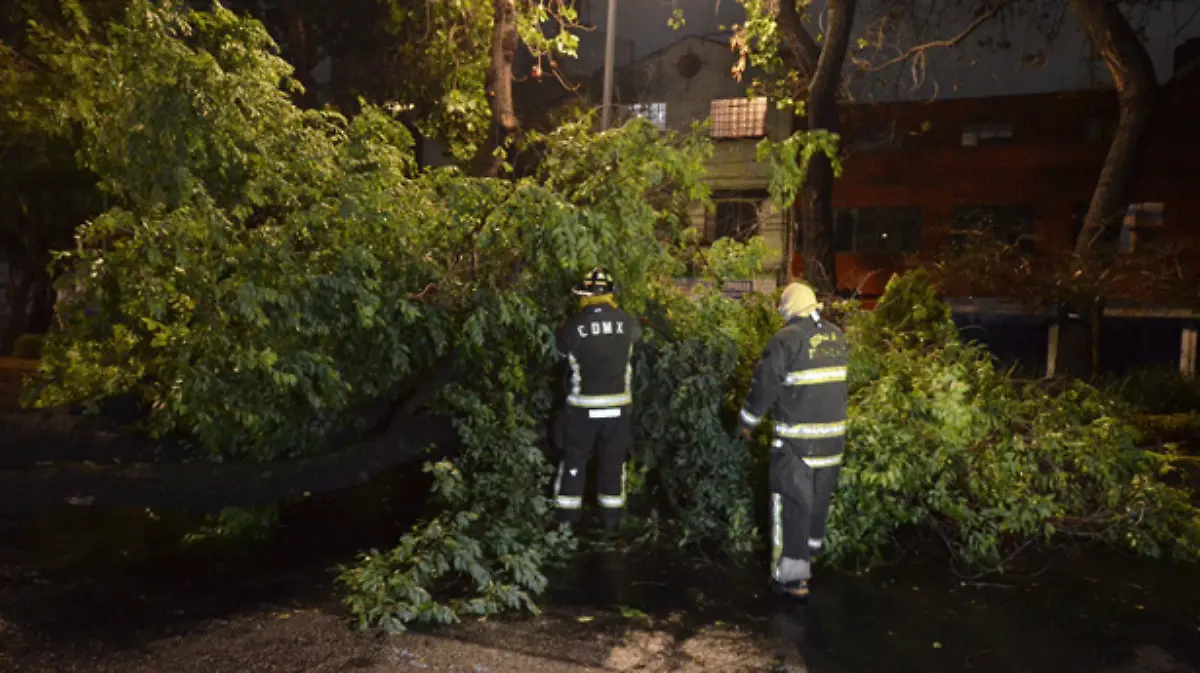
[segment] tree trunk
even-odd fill
[[[776,0],[773,15],[779,32],[782,49],[781,56],[788,67],[802,74],[811,81],[815,72],[821,51],[804,26],[794,0]]]
[[[191,443],[176,437],[151,438],[110,416],[81,418],[66,408],[0,414],[0,427],[5,427],[5,449],[0,455],[0,514],[26,513],[63,504],[129,506],[213,512],[226,507],[265,504],[302,494],[333,491],[357,486],[382,471],[425,460],[433,460],[451,453],[460,442],[451,418],[418,413],[457,376],[457,353],[450,353],[428,371],[395,387],[398,398],[377,400],[347,413],[378,429],[369,438],[340,449],[305,458],[259,463],[191,461]],[[338,445],[350,440],[343,434],[330,440]]]
[[[495,177],[502,173],[506,155],[510,142],[519,131],[519,123],[516,115],[512,88],[513,76],[513,64],[518,44],[515,0],[493,0],[494,12],[494,21],[491,51],[491,64],[488,70],[486,83],[488,99],[492,115],[490,142],[481,149],[484,155],[480,158],[483,175]]]
[[[29,300],[29,307],[26,329],[28,333],[43,334],[49,330],[54,321],[54,309],[55,293],[51,276],[43,269],[38,269],[33,278],[32,289]]]
[[[296,99],[299,104],[306,107],[315,107],[318,101],[316,83],[311,73],[315,65],[313,61],[313,53],[304,20],[304,15],[298,5],[298,0],[280,0],[279,8],[283,16],[283,25],[286,35],[289,59],[295,70],[294,76],[306,90]]]
[[[1076,243],[1076,253],[1083,258],[1090,255],[1096,242],[1110,238],[1113,228],[1119,227],[1126,207],[1125,199],[1132,177],[1138,152],[1148,130],[1157,87],[1157,79],[1151,59],[1117,4],[1111,0],[1069,0],[1069,5],[1112,74],[1119,102],[1119,123],[1102,168],[1083,225]]]
[[[1096,51],[1104,60],[1112,75],[1118,99],[1119,111],[1118,125],[1100,173],[1075,247],[1077,269],[1082,272],[1096,264],[1097,243],[1115,238],[1127,206],[1126,198],[1140,149],[1148,132],[1158,84],[1152,61],[1115,0],[1069,0],[1070,7],[1089,37]],[[1090,324],[1089,336],[1090,374],[1099,374],[1101,322],[1103,313],[1101,296],[1079,297],[1079,312],[1087,311]]]
[[[0,354],[10,354],[17,338],[27,331],[29,311],[29,301],[33,285],[33,276],[25,262],[14,257],[10,257],[6,298],[9,310],[9,320],[3,334],[0,338]]]
[[[193,462],[164,464],[132,463],[98,464],[92,461],[59,463],[18,470],[0,470],[0,514],[24,514],[61,505],[143,507],[213,513],[224,508],[269,504],[306,493],[330,492],[355,487],[383,471],[426,460],[435,460],[450,453],[459,441],[450,419],[432,416],[407,416],[406,422],[382,435],[334,453],[264,464]]]
[[[803,199],[803,257],[805,278],[818,292],[831,293],[837,290],[836,256],[833,248],[834,220],[832,197],[834,178],[831,161],[824,154],[819,153],[813,157],[808,169]],[[821,130],[838,132],[838,92],[857,4],[857,0],[830,0],[827,9],[827,32],[810,81],[807,105],[808,127],[810,131]]]
[[[834,293],[837,288],[836,256],[832,246],[833,232],[832,188],[833,184],[833,172],[828,158],[818,153],[810,162],[803,191],[801,230],[803,269],[804,280],[820,294]]]

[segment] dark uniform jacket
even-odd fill
[[[792,320],[770,340],[756,368],[750,389],[740,414],[741,424],[751,428],[757,427],[768,413],[773,417],[774,447],[792,447],[814,468],[839,464],[843,449],[846,426],[847,388],[846,383],[848,344],[842,331],[830,323],[806,315]]]
[[[599,304],[590,306],[566,321],[556,334],[556,346],[559,356],[567,360],[566,389],[568,406],[591,409],[620,407],[632,404],[632,368],[630,363],[633,345],[642,336],[642,330],[635,317],[611,305]]]

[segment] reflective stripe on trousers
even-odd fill
[[[800,458],[811,468],[824,468],[839,465],[843,462],[844,456],[843,452],[834,455],[822,456],[810,456]],[[783,447],[783,440],[776,439],[771,442],[772,447],[778,449]]]
[[[782,570],[781,566],[783,555],[782,495],[778,493],[771,493],[772,556],[771,566],[773,579],[778,581]]]
[[[613,495],[598,494],[597,499],[601,507],[612,509],[619,509],[625,507],[627,498],[627,463],[623,463],[621,469],[621,479],[620,494]],[[561,509],[581,509],[583,504],[583,496],[570,496],[560,494],[564,468],[564,464],[560,463],[555,483],[554,495],[555,505]]]
[[[623,463],[621,467],[621,483],[619,495],[610,495],[598,494],[597,499],[600,506],[604,508],[617,509],[625,507],[626,499],[627,463]]]
[[[582,508],[582,496],[569,496],[560,494],[565,464],[560,462],[554,487],[555,505],[560,509],[578,510]]]

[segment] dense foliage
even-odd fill
[[[389,29],[395,37],[394,67],[418,75],[406,77],[397,82],[395,94],[403,104],[415,106],[420,132],[444,141],[454,159],[470,160],[480,148],[490,126],[490,112],[485,85],[491,58],[495,4],[492,0],[456,0],[452,2],[429,2],[409,0],[381,0],[390,10]],[[517,29],[522,47],[536,60],[532,70],[518,73],[518,78],[552,76],[560,59],[575,58],[578,41],[578,13],[573,2],[562,0],[544,0],[536,2],[521,0],[515,3]]]
[[[1185,378],[1177,368],[1168,366],[1154,366],[1136,369],[1123,376],[1106,376],[1100,381],[1101,386],[1123,400],[1140,410],[1150,414],[1178,414],[1200,411],[1200,382],[1193,378]]]
[[[122,0],[94,0],[84,3],[74,0],[49,3],[32,0],[13,0],[0,6],[0,101],[0,155],[5,163],[0,173],[0,254],[8,263],[8,276],[4,281],[9,312],[4,333],[0,335],[0,354],[8,352],[21,333],[46,331],[53,320],[50,265],[52,250],[70,246],[75,225],[101,210],[101,199],[95,188],[95,176],[76,165],[73,126],[55,113],[60,96],[59,81],[29,43],[38,35],[85,34],[93,23],[119,14]]]
[[[738,0],[746,12],[746,19],[735,28],[732,45],[737,51],[739,58],[734,67],[734,74],[740,77],[748,73],[753,73],[750,80],[751,90],[755,95],[764,95],[777,102],[782,109],[790,109],[803,113],[808,87],[807,74],[787,66],[782,31],[776,22],[775,3],[769,0]],[[805,19],[809,27],[814,27],[809,6],[797,2],[796,12]]]
[[[408,133],[388,112],[368,106],[355,118],[297,109],[288,97],[288,70],[260,25],[222,10],[188,13],[136,1],[124,22],[87,37],[44,36],[39,48],[63,84],[56,112],[82,130],[81,162],[97,174],[116,205],[81,229],[70,262],[75,290],[62,306],[63,330],[46,341],[38,400],[45,405],[131,392],[145,400],[151,429],[188,435],[211,460],[271,460],[325,449],[326,439],[345,424],[346,410],[451,357],[458,375],[433,403],[454,419],[462,444],[456,460],[432,464],[437,508],[391,551],[373,551],[340,575],[359,623],[390,628],[533,606],[532,598],[545,586],[544,568],[570,553],[572,537],[548,525],[550,465],[539,436],[558,394],[552,343],[553,328],[575,307],[567,289],[585,269],[604,263],[621,279],[621,305],[645,320],[646,338],[636,357],[638,512],[656,515],[675,541],[740,553],[757,547],[765,446],[747,447],[731,430],[751,369],[779,321],[771,296],[733,302],[713,288],[759,269],[763,243],[700,245],[681,217],[688,203],[707,201],[703,167],[711,146],[699,135],[663,134],[643,120],[597,135],[586,119],[526,139],[541,161],[535,174],[520,180],[470,179],[451,169],[419,170]],[[1154,480],[1162,458],[1135,450],[1135,434],[1108,399],[1083,386],[1054,397],[1007,379],[981,349],[961,343],[927,276],[914,274],[893,282],[874,314],[842,313],[855,348],[849,460],[836,505],[829,558],[835,562],[877,556],[905,524],[939,531],[957,556],[975,567],[996,567],[1009,551],[1034,541],[1092,535],[1154,554],[1166,547],[1192,557],[1200,550],[1197,515],[1183,495]],[[687,271],[709,281],[686,290],[674,280]],[[231,513],[219,526],[242,529],[247,522]]]
[[[13,357],[34,360],[40,359],[43,348],[43,336],[35,334],[24,334],[16,339],[13,348]]]
[[[123,24],[109,26],[98,40],[45,38],[45,58],[76,94],[61,101],[61,112],[84,128],[81,159],[119,204],[82,228],[72,254],[74,290],[61,308],[65,327],[47,342],[38,402],[95,401],[118,392],[134,392],[145,401],[152,430],[187,435],[212,459],[268,460],[322,449],[354,403],[374,397],[451,353],[464,377],[441,393],[436,404],[454,416],[464,445],[457,464],[433,466],[445,512],[413,532],[391,554],[373,554],[360,573],[346,575],[364,621],[391,624],[513,607],[542,586],[541,567],[564,549],[565,537],[545,535],[549,467],[537,440],[553,400],[552,330],[571,307],[567,289],[581,271],[603,262],[630,288],[620,298],[627,308],[650,319],[649,338],[662,346],[645,352],[638,388],[661,390],[667,375],[708,385],[696,393],[711,400],[686,418],[674,413],[649,422],[691,433],[690,454],[725,467],[712,484],[750,482],[735,460],[719,461],[717,450],[736,458],[737,442],[709,436],[720,426],[720,389],[709,383],[737,364],[736,313],[723,323],[708,322],[669,280],[690,266],[712,278],[743,274],[763,251],[761,243],[700,251],[678,217],[688,203],[707,198],[701,177],[709,146],[700,136],[664,136],[643,120],[597,137],[586,119],[530,140],[541,158],[541,172],[523,181],[472,179],[450,170],[417,171],[407,130],[381,110],[369,107],[354,119],[297,109],[277,82],[288,73],[261,26],[225,11],[181,13],[136,4]],[[679,509],[695,512],[697,536],[724,531],[725,510],[680,500]],[[467,580],[465,599],[442,606],[424,592],[439,579]],[[731,506],[742,544],[750,536],[751,514]],[[728,309],[734,305],[701,288],[697,295]],[[643,459],[656,466],[670,458],[661,450]],[[383,563],[398,572],[372,573],[372,563]],[[690,484],[683,479],[671,485],[680,498]],[[670,329],[690,342],[667,344]],[[151,166],[131,158],[158,156]]]
[[[996,368],[983,347],[960,342],[946,304],[940,301],[927,275],[919,271],[893,280],[877,309],[853,320],[850,337],[853,343],[850,454],[836,504],[830,536],[830,561],[877,556],[892,540],[897,529],[910,523],[938,532],[956,557],[974,568],[999,568],[1008,555],[1030,544],[1076,538],[1104,540],[1152,556],[1168,549],[1188,559],[1200,556],[1200,513],[1189,504],[1188,493],[1157,481],[1157,476],[1170,468],[1171,456],[1138,448],[1139,435],[1122,405],[1094,388],[1076,382],[1056,395],[1014,380]]]

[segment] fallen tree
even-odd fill
[[[676,335],[660,344],[654,371],[719,383],[738,361],[736,313],[701,321],[696,310],[729,308],[715,291],[685,298],[672,281],[689,266],[717,281],[754,271],[765,249],[761,243],[701,250],[683,218],[687,205],[707,198],[702,169],[712,146],[702,135],[664,134],[644,119],[599,135],[585,116],[548,134],[526,133],[520,143],[540,160],[535,173],[522,179],[472,178],[453,168],[418,170],[408,130],[387,111],[368,105],[355,118],[298,109],[289,96],[288,68],[259,24],[223,11],[188,12],[136,2],[125,21],[85,39],[45,38],[44,55],[65,93],[56,112],[79,126],[82,160],[118,204],[81,228],[69,256],[75,290],[60,306],[61,329],[49,336],[31,397],[43,408],[77,403],[90,408],[121,394],[139,402],[138,427],[153,436],[182,438],[192,464],[51,468],[14,478],[10,504],[55,502],[67,495],[113,504],[189,503],[205,506],[266,502],[311,486],[351,485],[373,471],[416,457],[425,443],[443,437],[427,418],[448,418],[458,450],[454,464],[437,463],[435,493],[445,506],[387,557],[425,573],[389,594],[387,601],[415,601],[437,579],[452,575],[467,581],[465,612],[487,612],[524,603],[543,586],[542,566],[569,549],[569,536],[547,533],[551,473],[541,431],[555,406],[552,331],[576,302],[568,290],[584,270],[604,263],[622,280],[621,304],[648,319],[647,332]],[[745,548],[754,539],[746,458],[737,439],[720,432],[720,399],[703,397],[691,413],[651,416],[672,447],[724,468],[674,481],[675,508],[695,536]],[[345,452],[328,453],[333,439],[362,432],[349,410],[371,403],[449,358],[459,376],[429,387],[428,417],[397,416],[391,433]],[[686,492],[698,483],[720,498],[699,500]],[[439,614],[435,604],[420,603],[422,615]],[[156,157],[152,167],[130,158]]]
[[[349,608],[362,625],[392,628],[526,607],[545,586],[544,568],[571,551],[572,536],[549,528],[551,479],[542,430],[560,395],[551,336],[564,316],[579,308],[568,290],[582,271],[603,263],[622,281],[621,305],[644,320],[646,337],[634,357],[637,443],[626,481],[631,500],[672,540],[741,554],[759,547],[755,492],[764,485],[765,440],[750,450],[732,427],[751,369],[780,320],[769,297],[736,302],[702,285],[685,294],[674,281],[690,269],[716,285],[760,271],[763,243],[701,245],[682,217],[690,204],[707,201],[703,168],[712,146],[702,135],[663,133],[643,119],[597,135],[586,118],[520,141],[540,162],[529,178],[470,178],[453,169],[418,170],[407,130],[390,115],[369,105],[354,119],[297,110],[278,81],[286,72],[258,25],[221,12],[187,14],[143,4],[102,41],[60,45],[54,62],[73,92],[63,113],[80,119],[84,159],[121,203],[82,228],[71,256],[78,288],[62,309],[62,329],[48,339],[34,396],[42,406],[94,405],[119,393],[140,401],[148,433],[187,438],[190,454],[215,480],[180,487],[197,502],[245,492],[261,480],[261,503],[303,483],[349,483],[407,458],[441,435],[430,419],[445,418],[456,439],[454,460],[428,461],[437,508],[390,550],[368,552],[341,574]],[[958,559],[994,570],[1014,548],[1084,535],[1152,553],[1197,554],[1196,516],[1185,496],[1156,480],[1161,461],[1129,457],[1130,435],[1115,406],[1090,396],[1041,398],[996,371],[983,351],[958,345],[947,309],[918,277],[893,285],[873,316],[854,318],[850,447],[827,557],[840,562],[876,556],[906,524],[940,533]],[[429,385],[427,404],[405,399],[389,433],[345,453],[329,453],[334,438],[362,433],[351,413],[450,361],[457,376]],[[177,463],[167,467],[105,468],[102,473],[148,499],[189,474]],[[128,160],[148,154],[161,160],[152,168]],[[77,469],[59,469],[62,480],[83,479]],[[27,483],[16,497],[44,498]],[[135,499],[96,487],[96,497]]]
[[[446,455],[442,449],[451,448],[458,440],[449,421],[443,417],[408,416],[401,427],[335,452],[265,464],[196,462],[186,463],[116,463],[68,462],[17,470],[0,470],[0,514],[26,513],[62,505],[132,507],[214,513],[226,508],[273,504],[296,496],[340,490],[360,485],[375,475],[394,468]]]
[[[6,444],[0,458],[0,513],[25,513],[65,504],[75,506],[118,506],[214,513],[227,508],[269,504],[298,496],[353,488],[386,471],[449,454],[460,442],[448,418],[430,414],[427,405],[440,388],[452,381],[454,359],[447,357],[433,372],[405,388],[398,403],[387,397],[348,412],[370,431],[352,443],[345,437],[332,437],[329,450],[306,458],[260,463],[224,463],[188,460],[193,448],[187,438],[175,435],[155,439],[111,413],[88,416],[66,407],[0,415],[0,426],[6,429]]]

